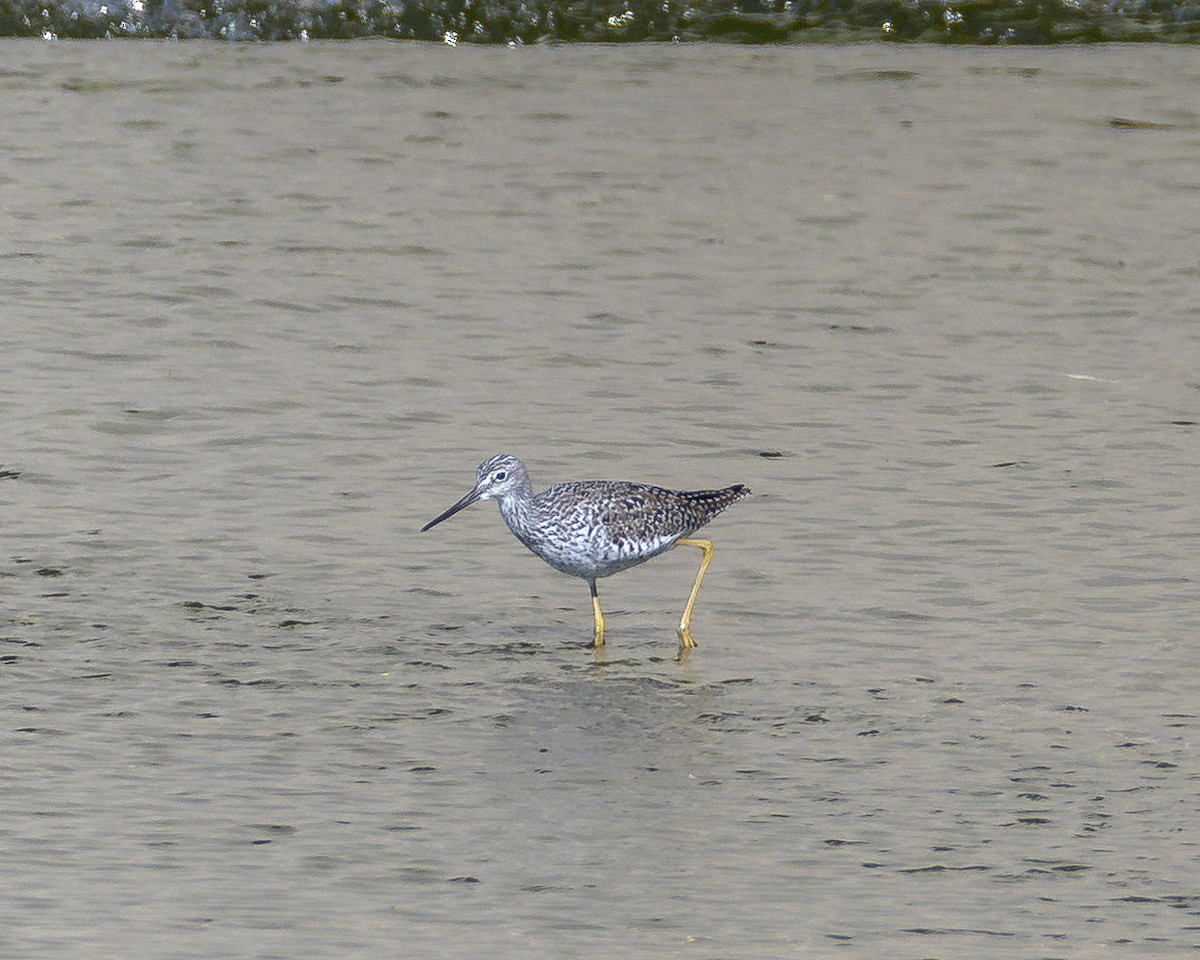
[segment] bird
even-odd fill
[[[593,647],[603,647],[605,626],[597,589],[597,581],[642,563],[676,546],[696,547],[702,551],[700,565],[677,631],[682,649],[696,646],[690,630],[690,619],[703,577],[712,559],[713,548],[710,540],[692,539],[692,534],[729,506],[752,492],[744,483],[717,489],[680,491],[639,483],[603,480],[563,482],[535,494],[524,462],[510,454],[498,454],[484,461],[477,469],[474,487],[464,497],[422,527],[422,534],[478,501],[496,500],[503,520],[521,543],[556,570],[584,580],[589,584],[594,616]]]

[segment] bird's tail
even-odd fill
[[[714,516],[738,500],[753,493],[746,484],[736,484],[725,488],[716,490],[708,490],[688,491],[682,494],[684,498],[702,510],[710,517]]]

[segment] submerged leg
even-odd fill
[[[594,646],[598,648],[604,645],[604,622],[600,606],[596,582],[593,578],[589,583],[594,613]]]
[[[696,645],[690,633],[690,619],[702,580],[713,555],[713,548],[711,542],[706,540],[681,539],[676,541],[675,545],[693,546],[702,549],[702,558],[696,579],[683,614],[678,631],[682,646],[686,648],[696,647]]]

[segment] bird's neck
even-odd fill
[[[499,510],[506,523],[513,532],[519,536],[530,527],[533,519],[532,514],[532,486],[527,482],[521,489],[513,491],[498,499]]]

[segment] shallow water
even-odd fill
[[[8,216],[0,265],[0,509],[3,515],[0,854],[11,878],[0,904],[0,955],[37,957],[564,956],[1175,957],[1200,950],[1198,509],[1200,72],[1190,51],[1155,47],[1035,50],[627,48],[485,50],[382,43],[259,47],[0,43],[0,193]],[[477,462],[503,449],[524,457],[537,485],[601,476],[688,487],[748,483],[757,491],[706,528],[717,548],[692,624],[700,649],[680,663],[673,632],[696,566],[686,550],[602,583],[610,645],[594,657],[587,589],[524,552],[486,503],[421,536],[415,530],[467,491]]]

